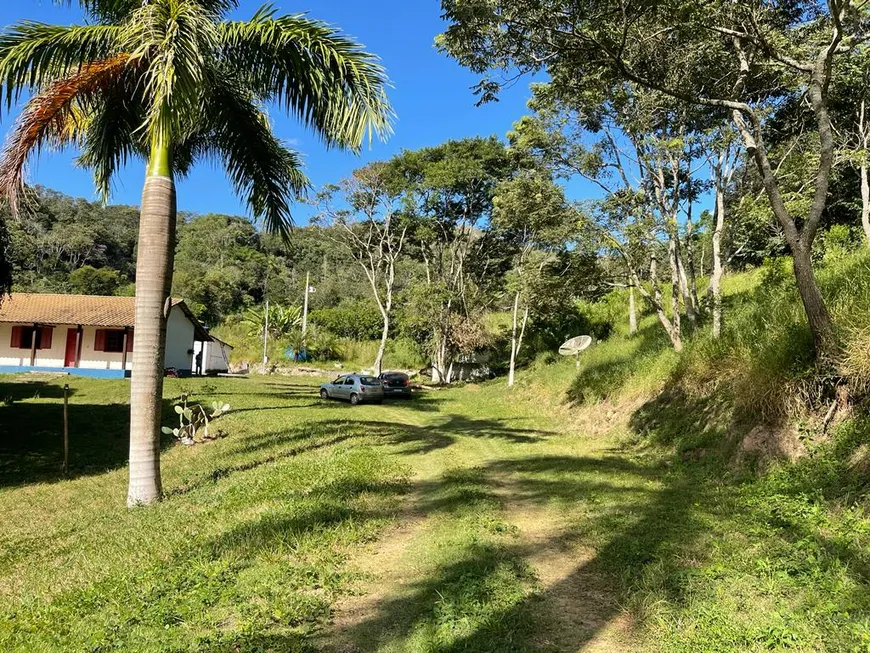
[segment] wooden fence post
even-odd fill
[[[64,455],[63,470],[64,476],[68,476],[69,470],[69,454],[68,409],[69,384],[64,384],[63,393],[63,435]]]

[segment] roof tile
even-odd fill
[[[110,327],[134,327],[135,297],[127,297],[45,294],[14,293],[0,302],[0,322],[7,323],[74,325]],[[173,299],[173,305],[181,304],[181,300]]]

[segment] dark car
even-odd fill
[[[410,377],[406,374],[401,372],[384,372],[378,378],[381,380],[385,397],[403,397],[407,398],[412,396],[412,389]]]
[[[322,399],[347,399],[354,405],[364,402],[380,403],[384,397],[384,392],[381,380],[373,376],[357,374],[350,374],[336,378],[333,382],[321,384],[320,395]]]

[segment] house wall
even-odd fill
[[[80,368],[85,369],[101,369],[122,370],[123,353],[119,352],[111,352],[95,351],[96,337],[97,327],[83,327]],[[126,370],[132,370],[132,352],[128,352],[127,359]],[[64,333],[64,344],[66,341],[66,333]]]
[[[206,342],[196,342],[194,345],[194,355],[192,358],[192,366],[195,371],[195,356],[202,348],[203,352],[203,373],[224,373],[229,371],[228,363],[231,348],[219,342],[210,341]]]
[[[97,327],[86,327],[82,329],[80,368],[94,370],[121,370],[123,357],[122,353],[95,351]],[[56,325],[53,330],[51,349],[36,350],[35,367],[60,368],[64,366],[68,330],[76,331],[76,325]],[[30,363],[30,349],[11,348],[12,330],[15,325],[9,324],[0,324],[0,366],[21,366],[28,367]],[[128,353],[127,370],[132,370],[132,356]]]
[[[18,325],[6,324],[0,324],[0,366],[30,366],[30,349],[20,349],[11,347],[13,327]],[[56,367],[63,366],[65,349],[66,327],[56,327],[53,331],[51,349],[36,350],[36,365],[48,367]],[[20,326],[33,326],[24,324]]]
[[[232,347],[219,342],[209,343],[210,363],[209,369],[214,371],[225,372],[229,372],[229,363]]]
[[[167,323],[167,330],[165,362],[166,367],[173,367],[180,371],[188,372],[193,369],[191,364],[195,333],[194,325],[187,317],[182,310],[174,306],[170,313]]]
[[[178,307],[172,309],[167,325],[167,347],[165,360],[167,367],[174,367],[181,371],[191,371],[189,350],[193,349],[194,333],[194,325]],[[83,327],[79,369],[90,370],[116,370],[120,373],[122,367],[123,353],[95,351],[97,327]],[[56,325],[53,330],[51,349],[36,350],[35,368],[64,368],[67,332],[77,328],[73,325]],[[30,367],[30,349],[11,348],[13,324],[0,324],[0,368],[26,368]],[[132,353],[128,353],[126,371],[132,370]]]

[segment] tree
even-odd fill
[[[713,215],[712,252],[712,272],[710,280],[709,293],[712,300],[712,334],[714,339],[720,338],[722,330],[722,302],[721,283],[725,270],[722,254],[722,240],[726,222],[726,193],[733,180],[735,170],[738,160],[738,151],[735,144],[732,131],[723,128],[713,136],[713,147],[709,155],[709,161],[715,193],[715,203]]]
[[[865,244],[870,248],[870,89],[870,50],[866,46],[861,48],[856,57],[841,62],[837,70],[838,74],[834,81],[832,109],[835,124],[839,127],[838,134],[840,138],[840,156],[852,167],[858,170],[860,181],[861,209],[861,223],[865,238]]]
[[[86,265],[73,271],[70,275],[70,283],[74,292],[81,294],[110,296],[115,294],[125,285],[125,281],[118,271],[108,268],[96,268]]]
[[[251,222],[241,217],[208,214],[184,220],[178,228],[172,291],[175,296],[182,297],[206,324],[215,325],[231,314],[241,312],[247,307],[265,301],[263,289],[271,269],[269,257],[261,251],[260,236]],[[269,296],[270,300],[280,303],[276,297]]]
[[[527,170],[499,185],[495,198],[492,222],[493,228],[503,231],[516,248],[506,286],[508,293],[513,295],[512,307],[511,348],[509,366],[508,387],[514,386],[516,364],[522,348],[530,318],[534,318],[538,308],[548,293],[542,291],[552,276],[570,278],[560,274],[558,263],[560,254],[572,245],[570,233],[577,222],[576,214],[565,198],[563,190],[546,172],[539,170]]]
[[[0,216],[0,302],[11,291],[13,277],[11,256],[10,255],[10,236],[4,219]]]
[[[371,288],[372,295],[382,316],[382,329],[379,346],[373,366],[376,375],[381,373],[390,329],[396,278],[396,269],[406,242],[408,224],[399,213],[401,186],[389,163],[373,163],[356,171],[337,186],[328,186],[319,196],[320,211],[319,221],[331,224],[333,236],[361,267]]]
[[[834,158],[834,134],[829,107],[830,90],[837,59],[852,58],[867,37],[870,9],[863,0],[829,0],[825,3],[794,0],[787,2],[713,0],[709,2],[666,0],[652,4],[626,0],[567,3],[562,0],[494,0],[490,2],[443,0],[444,17],[451,23],[439,41],[441,47],[473,71],[485,75],[494,70],[509,70],[515,74],[545,69],[555,85],[589,79],[611,84],[629,82],[660,92],[689,107],[703,106],[732,120],[763,181],[765,192],[792,254],[794,274],[818,357],[824,363],[832,363],[839,351],[831,317],[816,281],[811,258],[812,245],[826,207]],[[803,214],[793,214],[782,199],[781,178],[767,148],[768,118],[788,97],[803,96],[809,102],[818,136],[812,200]],[[502,84],[489,75],[476,87],[483,101],[494,98]]]
[[[0,38],[0,87],[9,105],[25,94],[29,96],[0,163],[0,191],[18,211],[25,163],[30,154],[46,146],[80,146],[79,164],[92,170],[97,188],[106,197],[117,168],[132,157],[147,161],[141,209],[136,276],[136,330],[131,387],[131,425],[129,505],[152,503],[160,498],[159,447],[166,323],[172,277],[176,214],[175,177],[185,175],[197,161],[210,156],[223,163],[236,190],[245,197],[253,214],[273,230],[285,231],[290,219],[290,203],[309,186],[298,154],[281,143],[273,133],[262,104],[272,100],[318,133],[328,145],[358,149],[368,133],[386,134],[391,115],[385,93],[385,74],[373,56],[331,27],[303,16],[278,16],[268,4],[247,21],[225,20],[229,11],[238,7],[238,0],[78,0],[88,19],[88,24],[62,27],[27,21],[8,27]]]
[[[250,327],[249,335],[261,337],[267,335],[277,340],[288,335],[302,325],[302,309],[298,306],[283,307],[272,303],[268,307],[247,309],[242,321]]]
[[[433,382],[449,382],[456,354],[470,354],[470,347],[480,342],[479,314],[491,297],[481,286],[494,277],[498,278],[493,251],[499,243],[486,235],[485,229],[491,216],[493,199],[498,184],[511,176],[515,167],[504,145],[496,137],[486,138],[469,138],[411,152],[405,152],[389,163],[394,173],[401,181],[403,209],[410,221],[409,242],[414,255],[423,262],[425,277],[412,292],[417,317],[429,325],[431,336],[428,344],[432,358]]]
[[[534,85],[531,106],[536,113],[519,121],[509,136],[512,150],[523,152],[565,180],[578,175],[593,183],[604,192],[604,198],[587,203],[584,212],[598,228],[604,249],[614,251],[623,262],[630,289],[629,303],[636,288],[655,311],[675,350],[682,351],[680,300],[682,295],[688,313],[697,307],[694,274],[686,275],[682,246],[679,230],[680,216],[690,213],[685,208],[697,191],[692,180],[693,149],[686,136],[685,119],[661,101],[661,94],[646,92],[629,83],[610,88],[591,85],[557,87],[552,84]],[[667,241],[667,260],[671,270],[671,316],[667,315],[658,281],[659,240],[663,236]],[[643,269],[648,269],[652,290],[648,292],[642,281]]]

